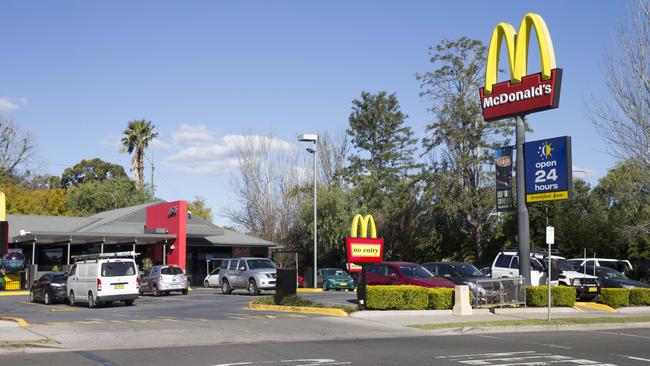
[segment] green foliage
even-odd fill
[[[206,202],[204,198],[197,195],[194,200],[187,203],[187,209],[189,213],[190,211],[192,216],[200,217],[206,221],[211,223],[213,219],[212,212],[211,208],[206,206]]]
[[[5,177],[0,180],[0,190],[6,194],[6,207],[7,213],[14,214],[47,215],[58,216],[71,214],[68,210],[66,204],[66,194],[65,190],[57,188],[47,189],[49,188],[24,188],[17,179]]]
[[[576,290],[574,287],[566,286],[551,286],[551,292],[552,306],[561,307],[572,307],[575,305],[576,295]],[[526,286],[526,306],[533,307],[546,307],[548,304],[548,290],[547,286]]]
[[[454,304],[454,296],[455,290],[448,288],[428,288],[429,298],[428,309],[439,310],[445,310],[452,309]]]
[[[153,262],[151,258],[147,257],[145,257],[142,261],[141,269],[143,272],[147,272],[153,265]]]
[[[59,181],[60,188],[67,188],[72,185],[76,185],[93,181],[97,181],[121,178],[129,178],[121,165],[119,165],[104,161],[98,158],[88,160],[83,160],[71,167],[64,170]]]
[[[323,304],[304,298],[298,295],[290,295],[292,296],[287,296],[282,299],[281,303],[276,305],[286,306],[307,307],[325,307]]]
[[[629,300],[630,291],[629,289],[619,288],[602,288],[599,297],[600,301],[605,304],[611,307],[615,308],[622,307],[630,305],[630,298]]]
[[[650,288],[631,288],[629,294],[629,303],[632,305],[650,305]]]
[[[130,121],[127,128],[123,132],[121,142],[123,146],[120,150],[120,152],[128,152],[129,154],[133,154],[131,168],[134,173],[139,186],[144,187],[144,157],[145,151],[152,140],[158,136],[158,132],[154,132],[155,126],[149,121],[143,120],[138,120]]]
[[[429,294],[426,288],[418,286],[367,286],[367,306],[369,310],[422,310],[427,309],[429,302]]]
[[[67,201],[66,205],[70,211],[76,215],[85,216],[89,216],[99,212],[145,203],[152,199],[150,193],[143,189],[138,188],[134,182],[126,178],[119,178],[110,180],[94,181],[70,187],[67,191]]]

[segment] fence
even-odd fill
[[[482,279],[471,282],[470,289],[473,295],[473,308],[484,308],[525,305],[525,285],[523,276],[514,278],[490,279]]]

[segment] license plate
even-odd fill
[[[588,291],[591,292],[597,292],[597,288],[595,287],[590,287]]]
[[[124,284],[118,284],[113,286],[115,287],[113,288],[118,289],[124,289]]]
[[[339,286],[347,286],[347,283],[343,282],[339,284],[341,285]]]

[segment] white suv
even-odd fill
[[[557,264],[560,272],[557,285],[572,286],[576,288],[577,296],[582,299],[592,299],[598,295],[599,289],[599,282],[598,277],[582,273],[575,271],[574,266],[561,256],[551,255],[551,260]],[[492,278],[498,278],[519,277],[519,259],[518,252],[514,251],[502,251],[496,257],[491,268],[492,274]],[[547,260],[544,253],[531,253],[530,263],[531,273],[531,284],[536,286],[539,285],[545,285],[547,280],[546,269]]]
[[[83,255],[75,258],[77,262],[71,267],[67,280],[67,287],[69,304],[74,305],[79,302],[86,303],[90,309],[103,303],[108,304],[114,301],[122,301],[127,305],[132,305],[139,294],[139,279],[137,266],[133,257],[136,253],[130,252]]]

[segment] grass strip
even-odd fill
[[[325,308],[334,308],[342,310],[349,314],[357,310],[355,306],[342,304],[326,304],[312,301],[308,299],[303,298],[297,295],[293,295],[287,297],[283,299],[282,303],[277,305],[286,306],[308,307]],[[273,297],[261,297],[253,300],[253,304],[270,305],[276,305],[275,303]]]
[[[650,316],[627,316],[623,317],[608,317],[586,318],[557,318],[553,319],[549,322],[545,319],[508,320],[493,321],[442,323],[409,325],[409,327],[427,330],[436,329],[472,327],[485,327],[508,326],[543,325],[560,325],[583,324],[623,323],[646,322],[650,322]]]

